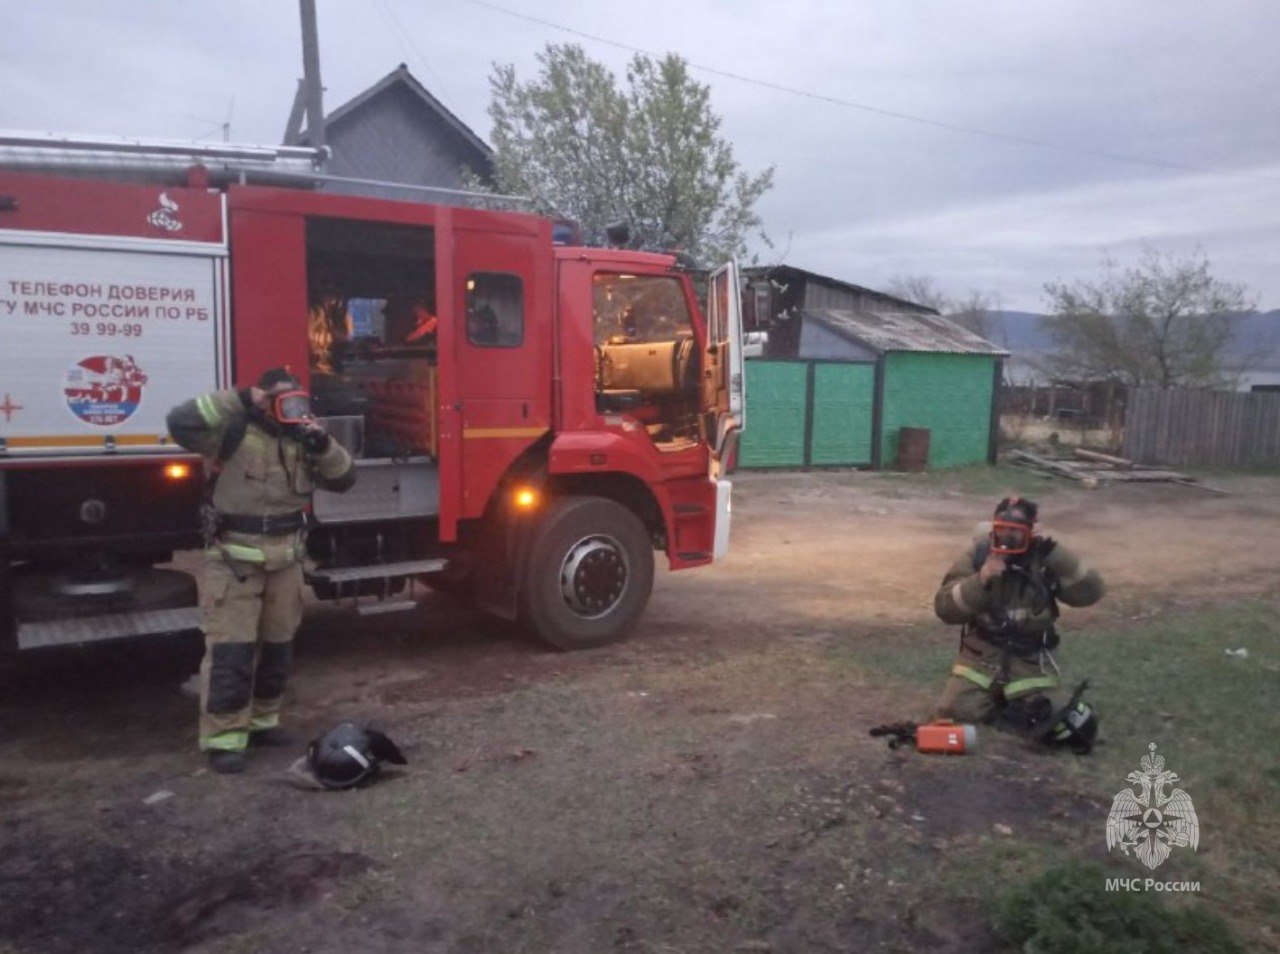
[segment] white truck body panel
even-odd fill
[[[170,408],[191,396],[220,387],[229,379],[226,247],[218,244],[159,242],[121,237],[59,236],[0,231],[0,439],[0,450],[9,455],[172,449],[166,434],[165,417]]]

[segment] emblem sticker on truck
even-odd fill
[[[167,193],[161,192],[158,199],[160,207],[147,216],[147,220],[151,225],[169,232],[181,231],[183,224],[177,217],[179,205],[169,197]]]
[[[147,377],[131,356],[94,355],[83,359],[68,370],[63,388],[69,410],[86,423],[101,426],[112,426],[127,420],[138,409]]]

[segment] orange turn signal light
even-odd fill
[[[166,479],[175,481],[184,480],[191,476],[192,472],[191,465],[184,463],[171,463],[164,467],[163,474]]]
[[[536,506],[538,499],[538,494],[536,490],[527,487],[523,487],[516,490],[513,496],[513,501],[516,507],[523,510],[529,510]]]

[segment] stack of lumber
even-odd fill
[[[1090,487],[1113,482],[1168,482],[1181,484],[1218,494],[1226,494],[1223,490],[1202,483],[1195,477],[1171,470],[1144,467],[1127,459],[1084,449],[1076,448],[1071,458],[1050,458],[1019,449],[1010,450],[1005,459],[1013,465],[1037,471],[1047,476],[1057,476],[1077,480]]]

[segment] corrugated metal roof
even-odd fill
[[[838,335],[864,345],[881,354],[892,352],[920,352],[993,355],[1003,357],[1010,353],[977,335],[952,320],[936,315],[900,310],[863,308],[859,310],[803,309],[801,319],[817,321]]]

